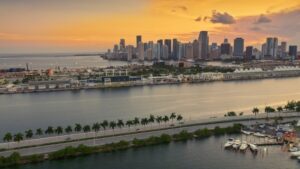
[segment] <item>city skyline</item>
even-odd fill
[[[258,47],[251,46],[243,37],[235,37],[232,43],[226,38],[219,44],[212,39],[210,39],[210,33],[207,31],[200,31],[199,36],[192,41],[186,42],[182,42],[176,38],[170,39],[160,39],[156,41],[143,41],[143,35],[136,35],[136,45],[126,43],[126,39],[120,39],[119,44],[115,43],[112,49],[109,48],[106,53],[102,54],[104,58],[115,60],[125,60],[129,61],[136,60],[142,61],[146,60],[150,61],[155,60],[179,60],[183,59],[204,60],[229,60],[227,59],[242,60],[264,59],[273,60],[290,60],[299,59],[298,46],[285,41],[276,37],[265,37],[265,41]]]
[[[226,1],[215,0],[209,1],[200,1],[192,0],[180,1],[176,0],[172,1],[168,0],[131,0],[125,1],[117,0],[113,0],[109,2],[102,0],[96,0],[92,3],[84,2],[77,0],[48,1],[26,0],[22,2],[14,0],[4,0],[0,2],[0,19],[2,24],[0,28],[0,53],[72,52],[89,52],[104,51],[111,46],[122,37],[129,43],[135,44],[135,35],[140,34],[145,41],[176,38],[180,41],[185,42],[192,41],[199,34],[198,30],[206,30],[210,32],[210,36],[215,42],[220,43],[226,38],[233,42],[234,37],[243,37],[251,45],[256,46],[265,41],[265,37],[275,37],[299,46],[300,42],[300,36],[298,32],[300,26],[298,20],[300,13],[300,2],[293,0],[276,0],[271,2],[265,0],[255,1],[244,1],[238,4],[232,0]]]

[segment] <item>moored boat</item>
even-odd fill
[[[249,143],[250,150],[254,152],[257,152],[258,151],[258,147],[254,144]]]
[[[244,130],[241,130],[242,133],[246,135],[251,135],[252,133],[252,132]]]
[[[253,134],[254,136],[261,137],[266,137],[266,135],[258,132],[257,132]]]
[[[248,147],[248,146],[247,142],[242,142],[241,146],[240,147],[241,152],[242,151],[246,151]]]
[[[295,151],[297,152],[291,152],[290,154],[292,158],[299,157],[300,155],[300,151]]]

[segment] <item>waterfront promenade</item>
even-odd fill
[[[250,115],[233,117],[225,117],[205,119],[192,120],[186,121],[182,124],[176,123],[172,124],[171,122],[166,124],[148,126],[144,127],[140,126],[136,127],[119,129],[102,131],[96,132],[82,133],[66,135],[41,138],[26,140],[20,142],[0,143],[0,149],[7,149],[0,152],[0,156],[9,156],[13,152],[18,152],[22,155],[27,155],[48,153],[62,149],[68,146],[77,146],[83,144],[89,146],[103,145],[108,143],[117,142],[121,140],[129,141],[135,138],[141,139],[146,138],[152,136],[158,136],[164,133],[172,135],[181,131],[186,130],[190,132],[203,128],[207,128],[211,129],[217,126],[221,127],[225,127],[230,126],[235,123],[240,123],[245,125],[249,125],[258,122],[265,122],[266,114],[260,114],[255,117],[254,115]],[[300,113],[294,112],[286,112],[280,114],[281,118],[282,116],[284,121],[300,120]],[[269,114],[269,118],[274,118],[279,116],[279,113],[273,113]]]

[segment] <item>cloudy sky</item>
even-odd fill
[[[143,35],[143,41],[156,40],[160,38],[177,38],[185,42],[191,41],[197,37],[200,30],[208,30],[210,35],[210,42],[220,42],[227,37],[232,43],[233,37],[243,37],[246,41],[246,45],[257,45],[264,41],[267,36],[275,36],[292,44],[300,45],[300,0],[193,0],[50,0],[0,0],[0,53],[25,53],[70,52],[103,51],[113,46],[113,44],[118,43],[120,38],[125,38],[127,43],[134,43],[136,34]]]

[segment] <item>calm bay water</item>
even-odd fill
[[[102,59],[100,56],[59,56],[45,55],[47,56],[42,55],[28,56],[7,56],[5,55],[1,56],[0,54],[0,69],[4,69],[8,68],[17,67],[26,68],[26,63],[28,63],[30,69],[43,69],[54,68],[58,67],[62,68],[66,67],[67,68],[76,68],[97,67],[118,66],[123,66],[129,64],[127,62],[117,61],[110,61]]]
[[[197,84],[192,84],[136,87],[130,88],[108,89],[98,90],[70,91],[47,93],[38,93],[11,95],[0,95],[0,136],[3,136],[5,132],[13,132],[24,131],[28,129],[45,128],[49,125],[55,126],[60,125],[64,126],[75,123],[90,124],[97,121],[122,119],[126,120],[130,118],[150,116],[148,114],[161,115],[169,114],[171,112],[177,112],[182,114],[186,120],[197,118],[205,118],[215,116],[223,116],[225,112],[233,110],[236,111],[243,111],[249,114],[254,106],[263,107],[267,105],[278,105],[286,103],[289,100],[300,100],[300,89],[297,84],[300,84],[300,78],[288,78],[286,79],[274,79],[250,81],[230,82],[221,82]]]
[[[212,137],[208,139],[191,141],[185,143],[181,142],[168,145],[163,145],[147,147],[111,153],[101,153],[99,154],[71,159],[55,161],[49,161],[39,164],[16,167],[10,169],[86,169],[93,169],[97,168],[106,169],[155,169],[153,168],[162,169],[254,169],[298,169],[300,165],[297,161],[289,158],[289,153],[283,151],[280,146],[269,147],[267,152],[260,151],[256,157],[249,151],[244,154],[237,152],[223,150],[221,147],[225,139],[224,137]]]

